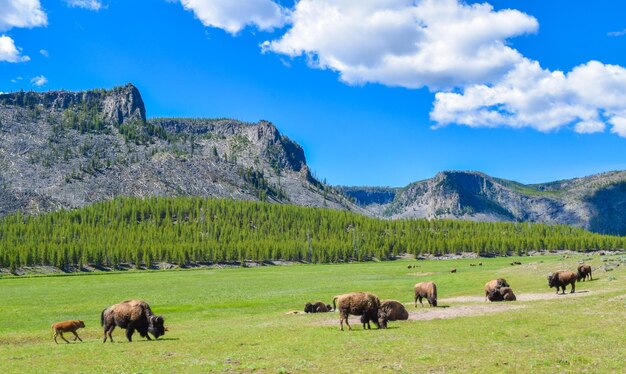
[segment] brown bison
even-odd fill
[[[364,328],[372,329],[369,323],[371,321],[379,328],[386,328],[387,322],[386,318],[383,316],[379,317],[378,313],[380,306],[380,301],[378,297],[370,293],[364,292],[355,292],[336,296],[333,299],[333,310],[339,310],[340,318],[340,330],[343,330],[343,323],[344,320],[350,331],[351,329],[348,320],[349,314],[361,316],[361,322]]]
[[[457,269],[456,268],[452,268],[450,272],[452,273],[456,273],[457,271]]]
[[[313,303],[306,303],[304,310],[305,313],[323,313],[332,311],[332,310],[331,306],[320,301]]]
[[[578,281],[582,280],[585,281],[587,277],[588,276],[590,280],[593,280],[591,270],[591,266],[589,265],[584,264],[579,266],[578,267],[578,272],[577,277],[578,275]]]
[[[75,335],[74,342],[77,339],[83,342],[76,332],[80,328],[85,328],[85,323],[81,320],[68,320],[70,321],[65,321],[52,324],[52,329],[54,332],[54,341],[58,344],[57,340],[57,336],[60,336],[66,343],[70,342],[64,338],[63,333],[66,332],[71,332]]]
[[[420,303],[423,306],[422,298],[426,298],[430,306],[435,308],[437,305],[437,288],[434,282],[423,282],[415,284],[414,289],[414,306],[417,306],[418,299]]]
[[[510,286],[504,278],[500,278],[492,280],[491,280],[485,284],[485,296],[488,301],[489,299],[489,295],[492,290],[503,287],[510,287]]]
[[[578,278],[578,274],[568,270],[563,270],[553,273],[548,276],[548,284],[550,288],[556,287],[556,293],[559,294],[559,288],[562,288],[564,295],[565,293],[566,285],[570,284],[572,289],[570,293],[575,293],[575,285]]]
[[[139,300],[127,300],[104,309],[101,314],[101,324],[104,328],[104,343],[107,339],[107,333],[111,342],[113,342],[112,333],[116,326],[126,329],[126,336],[129,342],[131,342],[134,331],[137,330],[141,336],[151,340],[148,331],[157,339],[160,336],[164,335],[167,330],[164,326],[164,320],[162,316],[157,316],[153,314],[150,307],[146,302]]]
[[[404,320],[408,320],[409,315],[408,312],[402,303],[394,300],[386,300],[381,303],[378,314],[379,314],[379,320],[381,316],[388,321]]]
[[[504,301],[515,301],[516,297],[511,288],[509,287],[498,287],[491,290],[488,295],[488,300],[493,302]]]

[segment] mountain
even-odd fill
[[[119,195],[140,197],[163,196],[207,196],[251,200],[263,200],[307,206],[316,206],[365,212],[335,189],[322,183],[312,176],[307,165],[303,149],[299,145],[280,133],[271,122],[246,123],[230,119],[192,119],[170,118],[147,119],[145,107],[139,91],[131,84],[109,90],[33,92],[0,93],[0,216],[15,212],[35,213],[82,206],[98,201],[109,200]]]
[[[393,200],[381,204],[374,194],[370,200],[362,197],[369,196],[366,189],[352,188],[341,188],[344,192],[364,208],[390,218],[439,218],[464,219],[478,221],[515,221],[568,224],[597,232],[626,235],[626,171],[618,171],[599,174],[586,177],[540,184],[527,185],[504,179],[492,177],[483,173],[471,171],[448,171],[438,173],[433,178],[413,183],[401,189],[386,189],[389,195],[394,194]]]
[[[0,216],[19,211],[31,214],[54,210],[79,207],[119,196],[151,197],[156,196],[204,196],[263,201],[349,210],[366,215],[388,218],[444,218],[473,220],[554,223],[567,224],[602,233],[626,235],[626,172],[611,172],[586,177],[541,184],[527,185],[470,171],[448,171],[439,173],[433,178],[413,183],[403,188],[377,187],[331,187],[314,178],[307,165],[303,149],[276,129],[271,122],[246,123],[231,119],[147,118],[144,103],[137,88],[130,84],[108,90],[0,93]]]

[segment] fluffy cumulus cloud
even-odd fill
[[[13,28],[29,28],[47,25],[47,15],[42,9],[39,0],[0,0],[0,32],[9,30]],[[0,38],[0,61],[15,63],[29,61],[30,58],[21,54],[21,49],[16,46],[14,41],[10,36],[2,35]]]
[[[42,10],[41,5],[39,0],[2,0],[0,3],[0,31],[6,31],[14,27],[23,28],[29,28],[47,25],[47,14]]]
[[[76,7],[91,10],[97,11],[101,9],[102,5],[101,1],[97,0],[66,0],[67,4],[71,7]]]
[[[529,127],[542,131],[551,131],[570,125],[577,133],[591,133],[604,131],[607,124],[612,125],[612,132],[626,137],[626,69],[620,66],[603,64],[594,60],[576,67],[567,73],[542,69],[537,61],[524,60],[499,81],[492,85],[480,84],[466,87],[460,92],[441,92],[436,94],[431,117],[438,125],[457,124],[473,127],[486,127],[509,126],[518,128]]]
[[[351,0],[301,0],[296,5],[291,17],[292,27],[279,39],[263,43],[264,50],[287,55],[292,57],[304,55],[314,67],[337,70],[342,80],[350,84],[360,84],[370,82],[410,88],[428,87],[432,90],[450,88],[466,84],[492,82],[524,58],[520,53],[506,44],[507,38],[537,31],[538,24],[535,18],[515,10],[495,11],[489,3],[468,5],[456,0],[364,0],[356,2]]]
[[[44,76],[42,75],[31,78],[31,82],[32,84],[39,87],[44,86],[48,81],[48,79]]]
[[[248,25],[253,25],[262,30],[270,30],[284,25],[288,15],[285,9],[271,0],[179,0],[186,10],[192,11],[199,20],[206,26],[219,28],[223,29],[232,34],[236,34]]]
[[[0,38],[0,61],[3,61],[12,63],[29,61],[31,59],[27,56],[22,56],[19,48],[15,46],[14,40],[6,35],[2,35]]]

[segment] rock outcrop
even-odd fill
[[[21,211],[34,214],[57,209],[78,207],[122,195],[141,197],[160,196],[200,196],[255,200],[364,211],[335,189],[320,182],[310,174],[302,148],[284,135],[270,122],[246,123],[228,119],[146,119],[146,112],[139,91],[131,84],[113,89],[78,92],[56,91],[43,93],[23,92],[0,95],[0,215]]]

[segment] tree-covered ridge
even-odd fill
[[[626,238],[596,234],[569,226],[520,223],[486,222],[480,223],[466,221],[410,219],[393,221],[368,217],[344,211],[245,201],[189,197],[140,199],[124,197],[68,211],[60,211],[37,216],[11,215],[0,220],[0,266],[13,268],[28,265],[53,265],[59,267],[88,264],[112,266],[122,263],[147,264],[164,261],[182,265],[192,262],[212,262],[287,260],[325,263],[376,258],[383,260],[402,254],[438,254],[468,251],[483,254],[523,253],[533,250],[588,250],[625,248]]]

